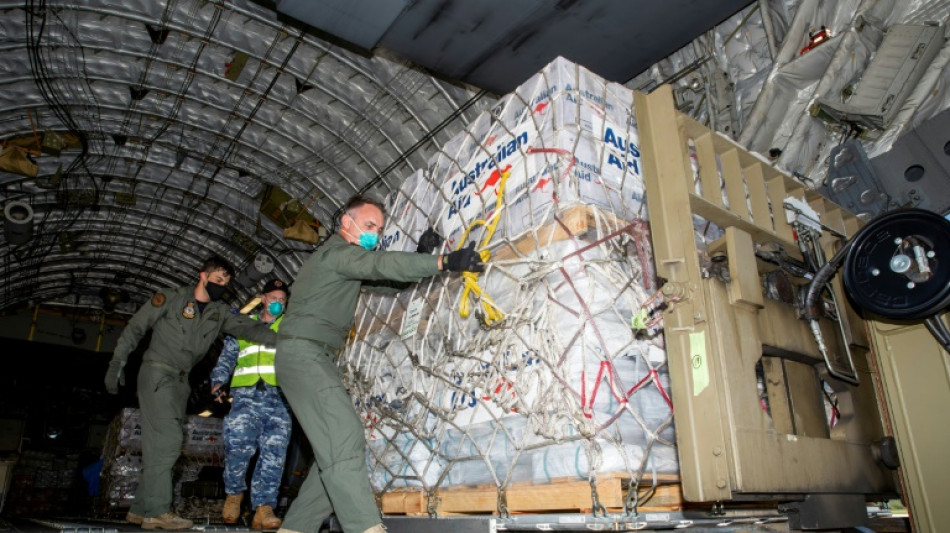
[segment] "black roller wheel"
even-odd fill
[[[871,221],[855,235],[844,263],[844,284],[846,292],[856,307],[886,318],[898,320],[913,320],[928,317],[947,309],[950,304],[950,221],[930,211],[907,209],[885,214]]]

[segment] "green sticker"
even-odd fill
[[[709,384],[709,372],[706,352],[705,331],[690,333],[690,365],[692,370],[693,384],[693,395],[698,396]]]
[[[646,309],[641,309],[638,313],[631,318],[631,327],[635,330],[646,330],[647,326],[646,322],[648,317],[648,313]]]

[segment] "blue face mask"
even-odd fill
[[[275,318],[279,317],[283,313],[284,307],[282,303],[278,301],[274,301],[269,303],[267,309],[269,314]]]

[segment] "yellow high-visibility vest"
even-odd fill
[[[275,348],[253,343],[238,338],[239,352],[237,361],[231,382],[230,388],[254,386],[260,379],[273,386],[278,386],[274,363],[275,359]],[[270,325],[270,329],[276,333],[282,320],[282,315]],[[254,315],[253,320],[259,320],[259,315]]]

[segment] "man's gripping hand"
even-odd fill
[[[447,270],[455,272],[484,272],[485,268],[484,264],[479,253],[475,251],[475,242],[473,241],[468,246],[450,253],[444,257],[444,266]]]

